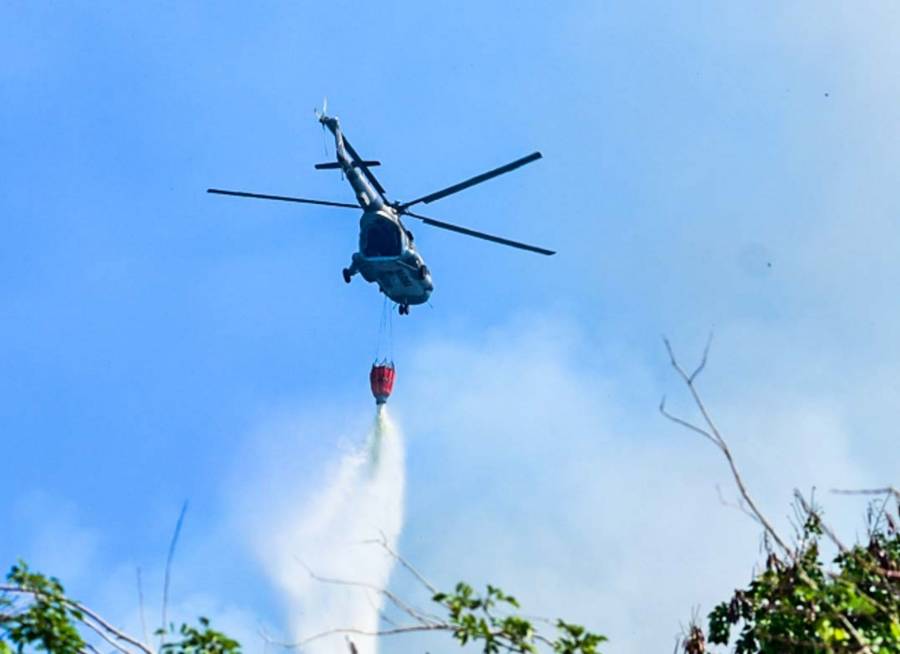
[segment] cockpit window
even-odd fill
[[[400,256],[402,248],[399,230],[392,222],[385,220],[378,220],[369,226],[366,232],[364,255],[368,257],[391,256]]]

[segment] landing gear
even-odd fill
[[[345,283],[349,284],[351,282],[352,274],[351,270],[348,268],[344,268],[342,271],[342,275],[345,282]]]
[[[400,304],[398,307],[398,311],[399,315],[409,315],[409,305],[405,304]]]

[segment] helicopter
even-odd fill
[[[380,165],[379,161],[362,159],[344,135],[337,117],[327,115],[327,104],[323,103],[322,111],[315,111],[318,122],[332,133],[335,143],[336,161],[316,164],[316,170],[339,170],[353,188],[357,204],[212,188],[206,192],[220,195],[280,201],[359,210],[363,211],[360,221],[359,248],[352,256],[350,266],[342,271],[344,281],[349,284],[357,273],[370,283],[377,283],[381,292],[397,304],[400,315],[408,315],[410,306],[427,302],[434,288],[431,274],[423,258],[415,248],[413,235],[401,219],[407,216],[434,227],[547,256],[554,255],[554,251],[489,234],[425,216],[410,210],[414,205],[431,203],[538,160],[543,154],[536,152],[453,185],[406,202],[393,202],[388,200],[384,189],[370,169]]]

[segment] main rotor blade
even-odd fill
[[[429,217],[404,210],[403,214],[413,217],[420,220],[425,224],[485,240],[512,247],[537,253],[548,256],[555,254],[557,252],[543,248],[496,236],[438,220]]]
[[[535,152],[529,155],[502,166],[476,176],[454,185],[411,201],[399,205],[402,210],[419,203],[430,203],[460,191],[516,169],[527,164],[542,158],[541,152]]]
[[[238,191],[233,191],[210,188],[206,192],[215,194],[251,198],[275,200],[289,202],[355,209],[361,209],[360,205],[320,200],[307,199],[285,196],[253,193]]]

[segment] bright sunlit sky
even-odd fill
[[[357,242],[355,212],[208,196],[207,186],[353,201],[340,175],[311,167],[328,158],[312,111],[325,96],[360,155],[384,162],[375,172],[393,200],[413,198],[539,149],[544,160],[428,207],[428,215],[559,250],[549,259],[413,224],[417,244],[434,275],[433,302],[393,321],[398,383],[390,405],[407,438],[407,518],[399,549],[439,582],[498,582],[535,612],[582,621],[611,637],[608,652],[669,651],[681,625],[748,580],[759,555],[758,528],[717,496],[734,497],[723,461],[703,442],[658,416],[659,399],[692,416],[661,345],[664,333],[689,363],[716,334],[702,388],[764,508],[786,529],[792,488],[816,488],[831,517],[851,535],[862,530],[863,504],[826,493],[832,486],[880,486],[896,481],[900,278],[897,173],[900,168],[900,8],[893,2],[515,2],[480,2],[44,3],[13,0],[0,4],[0,313],[0,432],[6,492],[0,508],[0,564],[21,556],[66,581],[73,592],[124,624],[136,624],[135,566],[141,566],[155,607],[168,541],[182,501],[190,500],[172,587],[174,613],[186,619],[202,611],[261,652],[256,626],[287,631],[283,601],[263,573],[236,515],[285,492],[265,471],[296,466],[290,484],[312,490],[338,457],[342,444],[363,438],[373,409],[366,376],[375,351],[382,296],[359,278],[345,287],[340,274]],[[449,642],[396,640],[385,651],[449,650]]]

